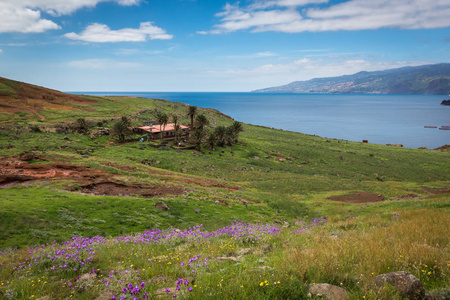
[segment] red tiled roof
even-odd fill
[[[155,125],[151,126],[147,126],[137,127],[140,129],[153,133],[159,133],[160,131],[160,125]],[[174,129],[174,123],[170,123],[166,125],[161,127],[161,129],[163,132],[168,131],[173,131]],[[185,125],[181,124],[180,125],[180,129],[188,129],[189,127]]]

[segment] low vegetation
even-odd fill
[[[392,288],[374,288],[374,276],[393,271],[408,271],[421,280],[427,292],[449,297],[450,261],[449,257],[450,157],[448,152],[399,148],[328,139],[239,123],[216,111],[160,100],[118,97],[98,97],[82,96],[83,101],[65,102],[71,110],[38,109],[63,100],[56,94],[55,98],[39,104],[35,110],[3,110],[0,142],[0,299],[145,299],[154,297],[192,299],[306,299],[311,297],[307,286],[325,282],[345,288],[351,299],[402,299]],[[190,125],[193,130],[190,140],[177,147],[181,140],[140,142],[141,136],[132,132],[132,128],[157,119],[164,113],[168,122]],[[12,90],[19,99],[28,88],[18,84]]]

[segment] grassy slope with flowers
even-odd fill
[[[398,270],[409,271],[421,280],[428,291],[449,295],[450,261],[448,243],[450,198],[447,193],[429,197],[426,188],[449,187],[449,153],[394,148],[333,140],[249,125],[245,125],[237,145],[200,154],[188,151],[158,150],[136,142],[112,145],[109,136],[91,140],[85,136],[72,134],[37,133],[2,130],[0,156],[15,156],[38,145],[38,154],[114,173],[115,179],[128,183],[158,185],[174,182],[190,190],[187,194],[159,199],[148,199],[134,196],[114,197],[85,195],[64,191],[65,182],[46,181],[0,189],[0,235],[3,249],[0,258],[0,299],[55,299],[74,298],[79,299],[150,298],[161,292],[166,297],[197,299],[307,299],[307,284],[325,282],[345,287],[354,299],[396,299],[391,289],[374,290],[370,281],[378,274]],[[180,114],[183,123],[188,123],[183,104],[132,98],[99,99],[98,107],[90,106],[89,116],[96,120],[113,113],[118,116],[147,108]],[[366,204],[351,204],[326,200],[328,196],[346,194],[360,191],[380,193],[389,199],[415,193],[414,198]],[[41,112],[51,122],[82,115],[79,111]],[[199,110],[208,116],[213,126],[226,125],[232,122],[214,110]],[[152,206],[158,200],[164,200],[172,210],[163,213]],[[222,187],[196,185],[191,182],[215,179]],[[151,111],[135,116],[135,123],[154,117]],[[152,166],[140,164],[143,158],[160,163]],[[17,122],[33,121],[23,114]],[[133,172],[113,166],[134,167]],[[240,188],[233,192],[224,187]],[[87,155],[86,148],[95,150]]]

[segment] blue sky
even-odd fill
[[[450,62],[450,0],[354,0],[338,1],[316,0],[243,0],[239,1],[205,0],[0,0],[0,76],[66,91],[246,91],[320,77],[337,76],[359,72],[446,62]]]

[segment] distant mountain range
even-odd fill
[[[413,67],[405,67],[401,68],[370,72],[361,72],[351,75],[346,75],[337,77],[317,78],[305,81],[296,81],[285,85],[252,91],[254,92],[305,93],[362,93],[385,94],[425,94],[446,95],[450,95],[450,63],[443,63]]]

